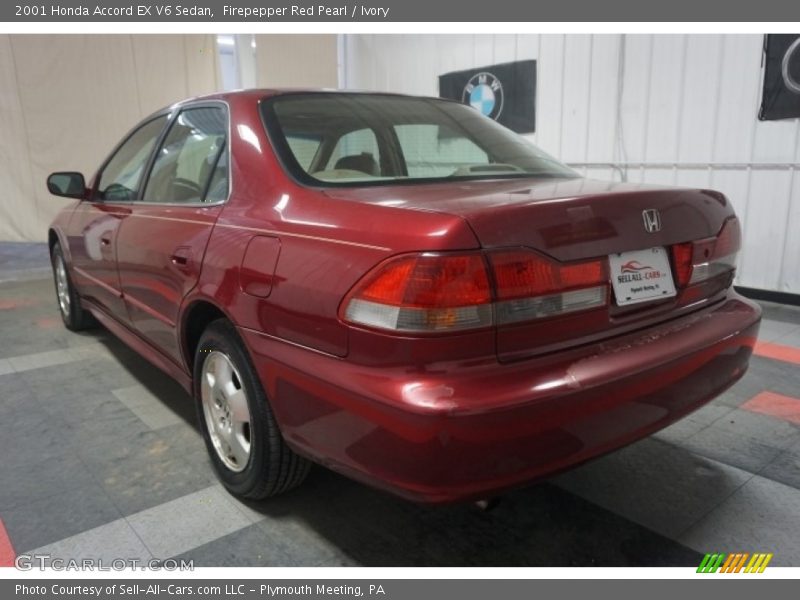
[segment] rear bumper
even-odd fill
[[[295,450],[350,477],[418,501],[443,502],[481,498],[558,472],[647,436],[702,406],[738,380],[745,372],[758,332],[761,308],[731,292],[722,303],[655,327],[568,351],[511,364],[500,364],[491,359],[479,364],[375,369],[292,346],[250,330],[242,330],[286,440]]]

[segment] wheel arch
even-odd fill
[[[48,250],[50,255],[52,255],[53,249],[56,243],[59,243],[63,254],[66,260],[69,261],[70,259],[69,247],[66,243],[60,230],[52,226],[48,230]]]
[[[184,357],[184,361],[189,373],[193,373],[195,353],[202,334],[211,322],[220,319],[226,319],[235,326],[235,322],[228,313],[212,300],[206,297],[200,297],[191,300],[184,308],[182,312],[180,336],[181,349]]]

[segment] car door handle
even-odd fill
[[[191,262],[191,249],[188,247],[178,247],[173,253],[170,257],[172,264],[179,268],[184,269],[188,268]]]

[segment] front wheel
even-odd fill
[[[52,249],[51,258],[57,299],[60,313],[65,326],[72,331],[79,331],[93,326],[95,322],[90,313],[82,308],[80,299],[71,281],[62,249],[59,243],[55,243]]]
[[[310,463],[293,452],[284,442],[264,391],[244,346],[232,324],[225,320],[218,320],[209,325],[200,339],[194,361],[194,394],[201,428],[211,460],[220,479],[227,489],[236,495],[253,499],[261,499],[288,491],[302,482],[309,471]]]

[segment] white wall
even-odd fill
[[[743,223],[744,241],[737,284],[800,294],[800,129],[800,121],[759,122],[762,35],[348,35],[343,38],[344,62],[341,85],[353,89],[369,89],[431,95],[438,95],[438,75],[455,70],[525,59],[537,59],[537,126],[532,141],[592,177],[652,183],[717,188],[728,195]],[[626,167],[614,170],[608,162]]]
[[[46,187],[46,175],[55,170],[78,170],[90,177],[120,138],[144,116],[166,105],[189,96],[213,92],[217,89],[216,44],[212,35],[0,35],[0,208],[0,240],[21,241],[46,241],[49,224],[59,209],[70,201],[50,196]]]
[[[256,81],[257,87],[293,87],[336,88],[338,81],[338,57],[337,36],[332,34],[266,34],[255,36],[257,70]]]

